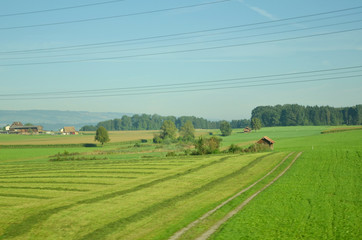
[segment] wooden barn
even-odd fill
[[[245,133],[249,133],[253,130],[251,128],[247,127],[245,128],[244,128],[243,132]]]
[[[266,136],[265,136],[262,138],[258,141],[257,140],[257,144],[265,144],[269,146],[269,148],[274,149],[274,145],[275,141],[274,141],[268,137]]]

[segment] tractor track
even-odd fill
[[[182,235],[195,226],[200,222],[208,217],[214,213],[228,203],[253,187],[264,179],[271,174],[291,156],[295,152],[291,152],[279,163],[270,171],[265,175],[247,187],[243,189],[219,205],[213,209],[209,211],[202,216],[185,227],[178,231],[167,240],[175,240],[179,239]],[[268,187],[273,183],[286,172],[295,161],[301,154],[301,151],[286,169],[269,183],[256,193],[251,196],[235,209],[227,214],[226,216],[214,225],[207,231],[196,240],[202,240],[206,239],[210,236],[219,228],[221,224],[225,223],[225,222],[239,211],[249,202],[257,195]]]
[[[224,218],[220,220],[195,240],[206,240],[219,229],[219,227],[232,217],[237,213],[244,207],[259,194],[274,183],[276,181],[287,172],[287,171],[294,163],[300,156],[303,152],[299,152],[295,157],[291,163],[276,177],[261,189],[248,198],[244,201],[236,208],[227,214]]]

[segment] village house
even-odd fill
[[[78,133],[75,129],[75,127],[71,126],[69,127],[63,127],[60,131],[62,135],[77,135]]]
[[[20,122],[15,122],[8,128],[9,130],[7,131],[11,134],[38,134],[42,132],[43,131],[43,127],[41,126],[25,126]]]
[[[270,149],[274,149],[274,145],[275,141],[273,141],[273,140],[266,136],[265,136],[262,138],[258,141],[257,140],[257,144],[263,144],[268,145]]]

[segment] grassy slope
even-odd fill
[[[279,139],[278,144],[278,150],[289,150],[293,149],[304,152],[302,156],[283,178],[260,195],[243,210],[223,226],[219,232],[211,239],[359,239],[361,235],[362,210],[361,197],[362,148],[361,144],[362,136],[360,130],[341,133],[307,136],[291,139]]]

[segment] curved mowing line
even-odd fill
[[[265,175],[247,187],[243,189],[213,209],[209,211],[196,220],[192,222],[188,225],[175,233],[168,239],[171,240],[176,240],[182,236],[185,233],[200,222],[208,217],[219,209],[224,206],[231,201],[250,189],[271,174],[282,164],[295,152],[291,152],[279,163],[270,171]]]
[[[47,197],[39,196],[32,195],[18,194],[13,194],[7,193],[9,194],[1,193],[0,192],[0,196],[5,197],[9,197],[24,198],[42,199],[51,199],[51,197]]]
[[[50,181],[0,181],[0,183],[31,183],[48,184],[77,184],[82,185],[80,184],[89,185],[113,185],[115,184],[108,183],[90,182],[76,182],[70,181],[66,182]]]
[[[216,232],[218,228],[237,213],[259,194],[271,185],[287,172],[286,171],[294,164],[294,163],[299,157],[302,153],[303,152],[299,152],[297,155],[289,165],[276,177],[261,189],[248,198],[243,202],[235,209],[227,214],[224,218],[220,220],[215,224],[207,231],[200,236],[201,237],[196,238],[196,240],[207,240],[212,234]]]
[[[0,186],[0,188],[7,189],[26,189],[41,190],[45,190],[62,191],[69,191],[84,192],[91,191],[89,190],[83,189],[69,188],[57,187],[59,188],[51,187],[37,187],[15,186]]]
[[[82,237],[81,240],[96,239],[104,239],[108,235],[125,227],[131,222],[141,219],[154,213],[178,202],[183,201],[189,198],[201,193],[209,190],[217,184],[225,181],[236,176],[241,174],[245,172],[257,164],[261,161],[266,157],[271,155],[275,153],[272,153],[267,155],[259,157],[254,160],[248,164],[235,171],[230,174],[223,176],[208,183],[200,187],[187,192],[154,204],[130,216],[123,218],[121,218],[113,222],[107,224],[101,228],[97,229],[90,233]]]
[[[81,204],[85,204],[96,203],[101,201],[106,200],[144,189],[169,180],[173,179],[192,173],[201,169],[215,164],[220,163],[226,160],[231,157],[227,156],[229,157],[224,157],[212,162],[206,163],[194,168],[191,168],[183,172],[168,176],[145,183],[129,189],[117,191],[115,192],[92,198],[75,202],[75,203],[62,206],[41,211],[26,218],[20,223],[10,225],[9,227],[5,229],[4,234],[0,236],[0,240],[5,239],[11,237],[16,237],[24,234],[32,230],[35,225],[46,220],[53,215],[61,211],[66,210]]]

